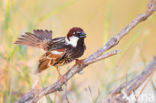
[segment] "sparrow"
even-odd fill
[[[74,59],[77,62],[81,60],[76,59],[80,57],[83,55],[86,48],[86,46],[84,40],[86,36],[86,34],[81,27],[74,27],[72,28],[71,28],[65,37],[52,38],[52,31],[47,30],[43,30],[39,29],[33,30],[33,33],[27,32],[23,35],[20,36],[15,43],[16,44],[20,45],[24,45],[38,48],[43,49],[45,52],[46,50],[45,54],[42,55],[39,60],[39,64],[37,69],[35,73],[39,73],[43,71],[52,66],[53,66],[56,68],[58,75],[60,79],[63,83],[67,81],[65,79],[61,74],[59,68],[59,67],[69,63],[73,61]]]

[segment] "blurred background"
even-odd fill
[[[23,46],[19,46],[14,44],[15,40],[26,31],[30,32],[34,29],[44,29],[53,30],[53,37],[65,36],[70,28],[75,27],[82,27],[87,34],[87,37],[85,41],[87,46],[85,53],[81,59],[87,57],[101,47],[114,35],[119,32],[139,14],[145,11],[149,0],[0,0],[0,103],[13,103],[18,100],[21,96],[29,91],[36,80],[39,79],[39,83],[40,87],[44,87],[53,83],[58,79],[58,76],[55,69],[52,67],[44,72],[38,75],[33,74],[37,67],[39,58],[44,52],[39,49]],[[156,52],[156,14],[150,17],[150,18],[133,29],[115,48],[122,51],[117,55],[90,65],[85,69],[82,75],[75,75],[68,83],[66,90],[66,92],[64,91],[51,94],[41,99],[38,103],[68,103],[66,97],[68,97],[69,103],[103,103],[104,100],[108,95],[110,91],[118,87],[121,83],[127,79],[132,79],[144,69],[147,64],[151,61],[154,56]],[[156,74],[145,90],[144,93],[148,95],[156,96]],[[73,62],[65,66],[61,67],[61,74],[65,73],[75,62]]]

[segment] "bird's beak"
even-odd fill
[[[83,31],[80,35],[80,38],[85,38],[86,37],[86,33],[84,32]]]

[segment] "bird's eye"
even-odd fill
[[[76,32],[76,34],[81,34],[81,32]]]

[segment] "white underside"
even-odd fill
[[[57,54],[58,54],[58,55],[63,53],[64,52],[60,52],[56,50],[52,51],[51,50],[52,54]]]
[[[79,38],[75,36],[71,36],[69,39],[71,40],[68,40],[66,36],[65,40],[68,45],[72,45],[74,47],[78,46],[77,45],[77,41],[78,43]]]

